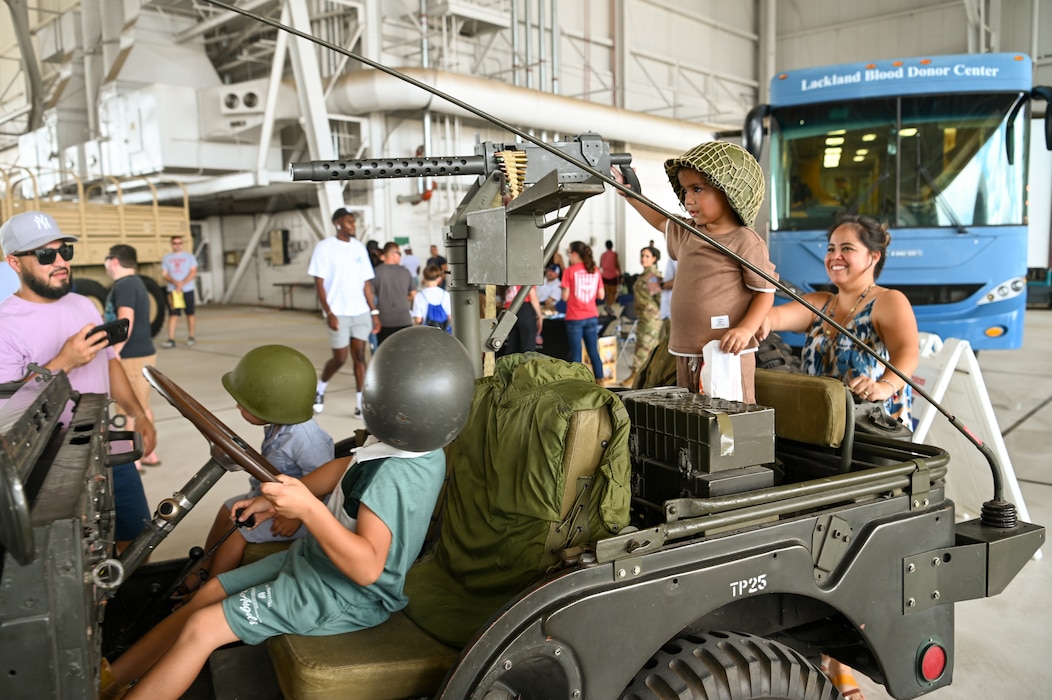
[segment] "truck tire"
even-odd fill
[[[100,315],[103,314],[108,293],[108,289],[98,282],[92,279],[76,277],[72,286],[72,291],[86,297],[94,303]]]
[[[748,700],[764,698],[788,700],[840,700],[842,696],[829,678],[797,651],[779,643],[750,634],[727,632],[710,632],[703,636],[674,639],[657,652],[621,695],[622,700]]]
[[[150,327],[151,337],[155,337],[160,333],[163,328],[167,312],[167,302],[166,293],[154,279],[140,274],[139,277],[143,282],[149,294],[150,304]]]

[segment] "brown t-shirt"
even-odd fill
[[[678,220],[669,220],[666,225],[667,248],[671,258],[678,261],[676,280],[671,299],[671,322],[669,350],[674,355],[701,355],[704,345],[711,340],[721,338],[725,331],[741,322],[753,298],[753,292],[774,292],[775,288],[765,279],[731,259],[680,224]],[[774,275],[774,266],[770,260],[766,244],[756,232],[745,226],[725,234],[710,236],[716,241],[767,273]]]

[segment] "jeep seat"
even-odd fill
[[[329,637],[282,635],[268,640],[268,650],[284,697],[306,700],[336,699],[347,700],[391,700],[434,695],[460,651],[441,643],[429,636],[399,611],[377,627]]]
[[[844,383],[835,378],[800,374],[756,368],[755,387],[757,404],[774,408],[775,420],[775,432],[778,437],[819,446],[839,447],[844,441],[848,417]]]

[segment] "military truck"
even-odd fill
[[[103,180],[104,185],[87,186],[71,172],[63,174],[69,181],[46,194],[39,190],[36,177],[31,171],[16,166],[9,169],[0,168],[0,222],[22,212],[32,210],[43,211],[53,216],[63,232],[77,236],[78,242],[71,265],[74,273],[73,290],[91,299],[101,310],[104,306],[110,283],[103,268],[103,260],[113,244],[129,244],[137,249],[140,275],[150,295],[150,318],[151,334],[156,336],[163,327],[167,308],[160,263],[164,255],[170,251],[169,237],[178,235],[190,239],[189,204],[185,188],[182,206],[160,205],[154,183],[146,182],[152,200],[145,204],[125,204],[122,182],[113,179]]]

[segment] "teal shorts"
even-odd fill
[[[218,575],[218,579],[228,597],[221,602],[227,623],[240,640],[248,644],[257,644],[271,637],[283,634],[296,634],[310,636],[326,636],[372,627],[386,619],[388,613],[377,604],[354,605],[332,593],[331,587],[296,554],[303,540],[299,540],[288,550],[271,555],[259,561]]]

